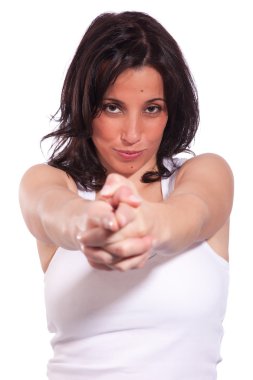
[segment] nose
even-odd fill
[[[138,117],[139,116],[133,116],[129,117],[125,120],[121,135],[121,141],[127,145],[131,145],[135,144],[140,141],[141,135],[141,128],[140,121]]]

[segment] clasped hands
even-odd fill
[[[150,257],[153,244],[152,229],[153,221],[150,212],[150,204],[140,198],[132,182],[121,175],[115,174],[110,174],[107,179],[96,201],[90,202],[85,231],[79,232],[77,236],[80,246],[91,266],[97,269],[126,271],[130,269],[137,269],[142,268]]]

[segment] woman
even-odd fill
[[[52,344],[54,356],[48,363],[48,376],[50,380],[109,379],[130,379],[216,380],[216,366],[220,359],[219,351],[227,296],[228,276],[228,233],[233,194],[233,178],[228,164],[219,155],[203,154],[183,161],[175,156],[188,150],[198,127],[198,106],[196,90],[188,68],[177,44],[167,31],[153,18],[140,12],[124,12],[119,14],[103,14],[94,20],[83,37],[67,73],[62,92],[59,123],[58,129],[45,137],[55,137],[56,145],[47,165],[36,165],[28,170],[21,181],[20,192],[21,209],[28,227],[37,240],[42,267],[45,273],[45,296],[49,331],[54,333]]]

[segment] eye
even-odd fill
[[[108,113],[116,114],[121,112],[121,111],[118,105],[113,103],[108,103],[103,105],[102,109]]]
[[[149,106],[145,109],[145,111],[146,113],[153,114],[159,113],[161,111],[162,107],[158,105],[151,105]]]

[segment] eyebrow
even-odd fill
[[[164,98],[162,98],[156,97],[158,98],[153,98],[146,101],[145,100],[145,104],[151,103],[158,100],[159,101],[161,101],[166,102]],[[112,101],[116,103],[122,104],[123,106],[124,102],[118,99],[114,98],[109,98],[110,97],[102,99],[105,101],[106,100]]]

